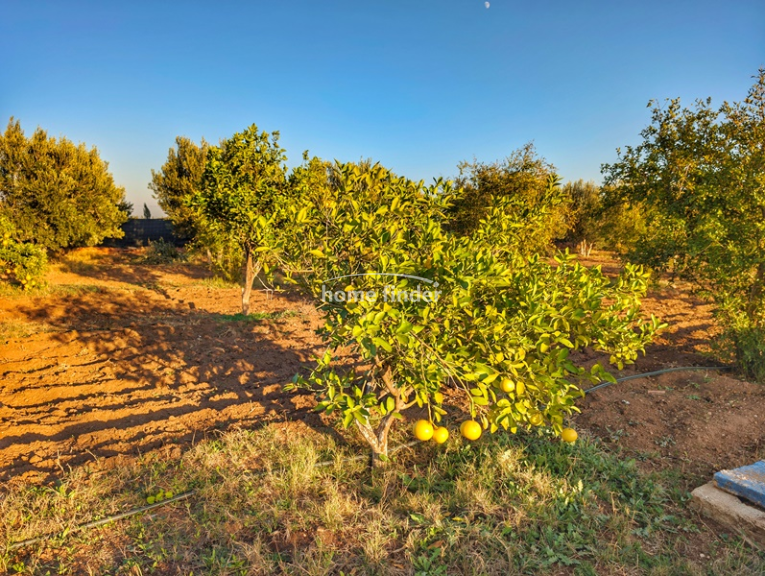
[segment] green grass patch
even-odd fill
[[[217,320],[224,323],[231,322],[259,322],[269,320],[276,320],[294,317],[300,314],[296,311],[292,310],[283,310],[285,311],[265,312],[257,312],[246,315],[242,313],[222,315],[217,315]]]
[[[56,285],[52,285],[48,288],[46,293],[50,295],[58,295],[77,296],[85,294],[89,294],[104,293],[108,291],[105,287],[93,284],[58,284]]]
[[[0,570],[23,573],[262,574],[284,573],[305,574],[627,574],[677,575],[752,574],[765,571],[765,555],[748,549],[737,538],[719,539],[685,511],[686,494],[672,475],[644,475],[633,462],[606,451],[598,442],[583,441],[568,447],[543,435],[495,436],[470,445],[455,440],[440,448],[428,445],[400,452],[384,470],[371,471],[365,460],[348,460],[348,449],[337,447],[328,435],[289,436],[266,429],[255,432],[237,431],[197,445],[177,459],[149,455],[136,462],[91,475],[82,469],[72,472],[56,488],[9,487],[0,507],[0,543],[4,545],[53,530],[60,535],[47,542],[0,555]],[[160,494],[176,494],[195,489],[193,498],[102,528],[61,536],[78,524],[146,504]],[[698,541],[705,542],[703,560],[698,557]],[[691,541],[696,542],[695,556],[686,553]]]
[[[191,285],[204,287],[211,289],[227,289],[242,288],[238,282],[228,280],[218,276],[213,276],[193,281]]]
[[[29,322],[17,320],[11,320],[9,321],[0,321],[0,342],[6,342],[12,339],[23,339],[39,333],[45,333],[62,331],[44,322]]]
[[[67,296],[76,296],[91,293],[99,293],[108,291],[102,286],[91,284],[45,284],[28,289],[24,289],[19,286],[4,282],[0,282],[0,297],[16,300],[33,297],[64,295]]]

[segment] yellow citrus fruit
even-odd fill
[[[447,441],[449,436],[449,432],[447,428],[443,427],[437,427],[433,433],[432,439],[438,444],[442,444]]]
[[[431,439],[434,434],[434,430],[432,424],[426,420],[420,420],[416,422],[414,429],[414,434],[417,439],[421,441],[427,441]]]
[[[571,428],[564,428],[561,433],[561,439],[565,442],[569,443],[573,443],[577,440],[578,436],[577,432]]]
[[[503,378],[500,384],[500,388],[503,392],[508,393],[514,391],[516,387],[514,382],[508,378]]]
[[[529,422],[534,426],[540,426],[544,423],[544,419],[542,414],[539,412],[535,412],[529,416]]]
[[[520,381],[516,383],[516,385],[515,390],[517,395],[523,395],[523,394],[525,390],[525,386],[523,382]]]
[[[472,441],[476,440],[480,437],[482,433],[482,429],[479,423],[473,420],[469,420],[463,422],[460,427],[460,431],[463,437],[467,439]]]

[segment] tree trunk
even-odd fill
[[[385,467],[387,463],[388,449],[388,443],[387,434],[385,434],[385,437],[380,439],[377,446],[372,453],[372,468],[381,468]]]
[[[385,466],[387,462],[388,448],[388,436],[389,426],[382,426],[379,434],[375,434],[375,431],[370,424],[366,423],[365,425],[356,420],[356,424],[362,436],[372,449],[372,456],[371,463],[373,468],[380,468]]]
[[[244,283],[242,294],[242,311],[244,315],[248,315],[250,311],[250,298],[252,290],[252,286],[255,278],[259,270],[257,270],[254,261],[252,248],[249,244],[245,246],[245,260]]]

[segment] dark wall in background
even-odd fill
[[[105,246],[129,247],[136,246],[145,246],[150,242],[155,242],[162,239],[166,242],[171,242],[178,246],[184,245],[188,239],[177,237],[174,233],[172,223],[166,219],[130,219],[121,226],[124,233],[124,237],[119,239],[108,239],[103,242]]]

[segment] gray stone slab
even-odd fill
[[[692,502],[701,512],[724,526],[732,532],[740,535],[750,544],[761,549],[765,549],[765,512],[757,507],[743,502],[737,497],[716,487],[714,482],[710,482],[692,491]]]

